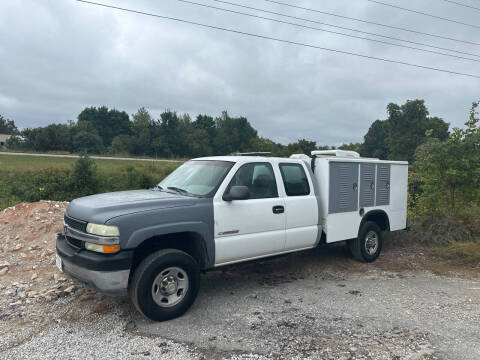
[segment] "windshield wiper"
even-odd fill
[[[167,187],[167,189],[175,191],[184,195],[192,195],[191,193],[186,190],[176,187],[170,186],[172,187]]]
[[[156,190],[163,191],[164,189],[162,186],[158,185],[157,185],[151,190]]]

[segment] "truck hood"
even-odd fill
[[[66,212],[68,216],[80,220],[102,224],[115,217],[135,213],[152,210],[194,205],[197,199],[193,197],[185,196],[179,194],[155,190],[133,190],[131,191],[124,191],[107,193],[83,197],[73,200],[68,206]]]

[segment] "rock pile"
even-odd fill
[[[56,234],[62,230],[63,224],[63,215],[68,203],[51,201],[41,201],[36,203],[24,203],[6,209],[0,212],[0,295],[0,308],[9,309],[0,316],[10,316],[15,315],[15,310],[36,302],[49,301],[71,294],[76,290],[76,285],[55,267],[55,244]]]

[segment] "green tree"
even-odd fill
[[[364,137],[364,141],[359,152],[363,155],[361,156],[383,159],[387,159],[389,155],[389,150],[387,142],[387,139],[389,135],[389,124],[388,120],[377,120],[372,123],[367,133]]]
[[[151,154],[152,133],[153,125],[153,120],[149,112],[143,107],[138,109],[136,113],[132,115],[132,129],[133,135],[128,138],[131,143],[124,147],[129,149],[129,151],[136,155],[147,155]],[[120,135],[121,138],[125,145],[127,145],[126,140],[128,135]],[[115,139],[119,138],[117,136]]]
[[[0,116],[0,134],[4,134],[13,135],[18,134],[18,130],[13,120],[11,120],[4,118],[1,114]]]
[[[250,151],[259,152],[267,152],[271,153],[272,156],[282,156],[284,148],[286,148],[284,146],[269,139],[261,137],[257,137],[253,139],[251,143],[251,147]]]
[[[24,141],[17,135],[12,135],[6,142],[6,148],[11,149],[22,149],[26,148]]]
[[[153,137],[151,145],[152,156],[153,155],[156,157],[167,157],[171,155],[170,148],[169,150],[168,144],[164,136],[160,135],[156,132],[158,134]]]
[[[284,156],[289,156],[292,154],[299,154],[297,153],[303,154],[310,155],[312,150],[316,150],[318,149],[317,145],[315,141],[310,141],[305,139],[301,139],[296,142],[288,144],[285,149],[284,154]]]
[[[36,151],[67,151],[71,150],[71,145],[72,141],[71,134],[71,126],[64,124],[52,124],[45,127],[41,127],[30,129],[28,128],[22,131],[21,135],[25,138],[26,147]]]
[[[216,124],[214,118],[210,116],[206,115],[198,115],[193,125],[196,128],[205,130],[208,134],[209,137],[212,141],[215,137],[216,133]]]
[[[206,115],[198,115],[192,125],[194,129],[194,133],[193,137],[197,139],[201,139],[201,144],[194,146],[198,149],[195,152],[202,151],[202,155],[210,155],[214,154],[214,144],[217,132],[216,123],[213,117]]]
[[[185,154],[186,157],[194,157],[209,156],[213,154],[213,148],[207,131],[203,129],[194,129],[185,140],[188,145],[189,143],[189,155]]]
[[[110,146],[113,139],[116,136],[124,134],[129,135],[131,134],[131,125],[128,114],[124,111],[119,111],[115,109],[110,110],[105,106],[97,108],[95,107],[90,107],[83,110],[78,116],[78,124],[87,123],[98,132],[104,146]]]
[[[73,140],[72,147],[73,151],[78,153],[79,152],[94,153],[99,154],[103,152],[104,147],[100,136],[95,133],[85,131],[81,131],[73,136]]]
[[[362,149],[362,144],[360,143],[350,143],[346,144],[342,144],[342,145],[338,147],[338,149],[343,150],[355,151],[356,152],[361,153]]]
[[[424,100],[407,100],[407,102],[401,106],[391,103],[387,106],[389,129],[389,134],[387,138],[389,153],[388,158],[395,160],[402,160],[413,161],[416,148],[427,140],[427,131],[429,131],[431,137],[435,137],[439,139],[446,139],[448,136],[448,128],[449,124],[438,118],[428,118],[429,113],[425,105]]]
[[[231,118],[226,111],[223,111],[221,116],[216,119],[217,132],[214,143],[214,150],[216,155],[223,155],[236,152],[248,152],[251,148],[252,142],[257,136],[257,132],[251,125],[245,117]]]
[[[114,154],[128,154],[126,155],[133,153],[138,154],[140,154],[135,151],[139,149],[134,149],[136,141],[134,137],[135,136],[125,135],[119,135],[114,138],[110,147],[109,151]]]
[[[162,113],[159,120],[160,126],[157,130],[157,138],[160,138],[162,146],[157,148],[161,151],[160,155],[168,157],[176,156],[180,156],[183,150],[182,145],[183,147],[182,135],[180,125],[180,120],[176,112],[168,110]]]

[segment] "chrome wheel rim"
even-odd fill
[[[152,286],[152,297],[156,304],[162,307],[170,307],[179,303],[185,296],[189,287],[189,282],[187,273],[182,269],[178,267],[170,267],[161,271],[154,280]]]
[[[370,255],[374,255],[376,252],[378,248],[379,244],[378,235],[375,231],[371,230],[366,234],[365,239],[365,249],[367,254]]]

